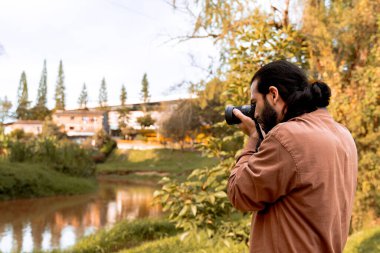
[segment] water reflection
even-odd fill
[[[155,189],[151,187],[131,186],[120,184],[100,182],[99,191],[95,194],[69,197],[55,197],[24,200],[16,200],[0,202],[0,252],[30,252],[34,250],[47,250],[55,248],[59,248],[63,249],[72,245],[80,238],[90,234],[102,227],[109,226],[120,220],[129,219],[129,220],[146,217],[155,217],[160,216],[161,210],[159,206],[151,206],[153,195]]]

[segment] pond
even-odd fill
[[[115,222],[123,220],[130,220],[148,217],[159,217],[161,214],[161,207],[152,205],[153,193],[157,188],[146,186],[139,186],[128,184],[124,182],[112,182],[100,180],[98,191],[94,194],[83,195],[79,196],[56,197],[3,201],[0,202],[0,252],[31,252],[34,250],[64,249],[71,246],[81,238],[92,233],[101,228],[112,226]]]

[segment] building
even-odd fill
[[[11,123],[5,125],[4,129],[4,133],[7,134],[11,133],[12,132],[17,129],[22,130],[26,133],[31,133],[35,135],[41,134],[42,130],[43,121],[35,120],[18,120],[18,121]]]
[[[95,110],[82,109],[78,110],[74,110],[58,111],[53,114],[52,118],[54,123],[62,127],[66,133],[68,137],[77,138],[89,137],[93,136],[100,130],[109,131],[108,117],[108,113],[105,111]]]

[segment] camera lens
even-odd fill
[[[227,106],[225,110],[225,119],[228,125],[232,125],[241,123],[240,119],[236,117],[233,113],[233,109],[237,109],[241,111],[244,115],[254,119],[254,110],[253,106],[249,105],[245,105],[241,106]]]

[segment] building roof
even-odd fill
[[[91,111],[84,109],[78,109],[80,110],[75,110],[57,111],[53,114],[59,116],[90,116],[88,115],[95,116],[101,116],[105,114],[107,112],[103,111]]]

